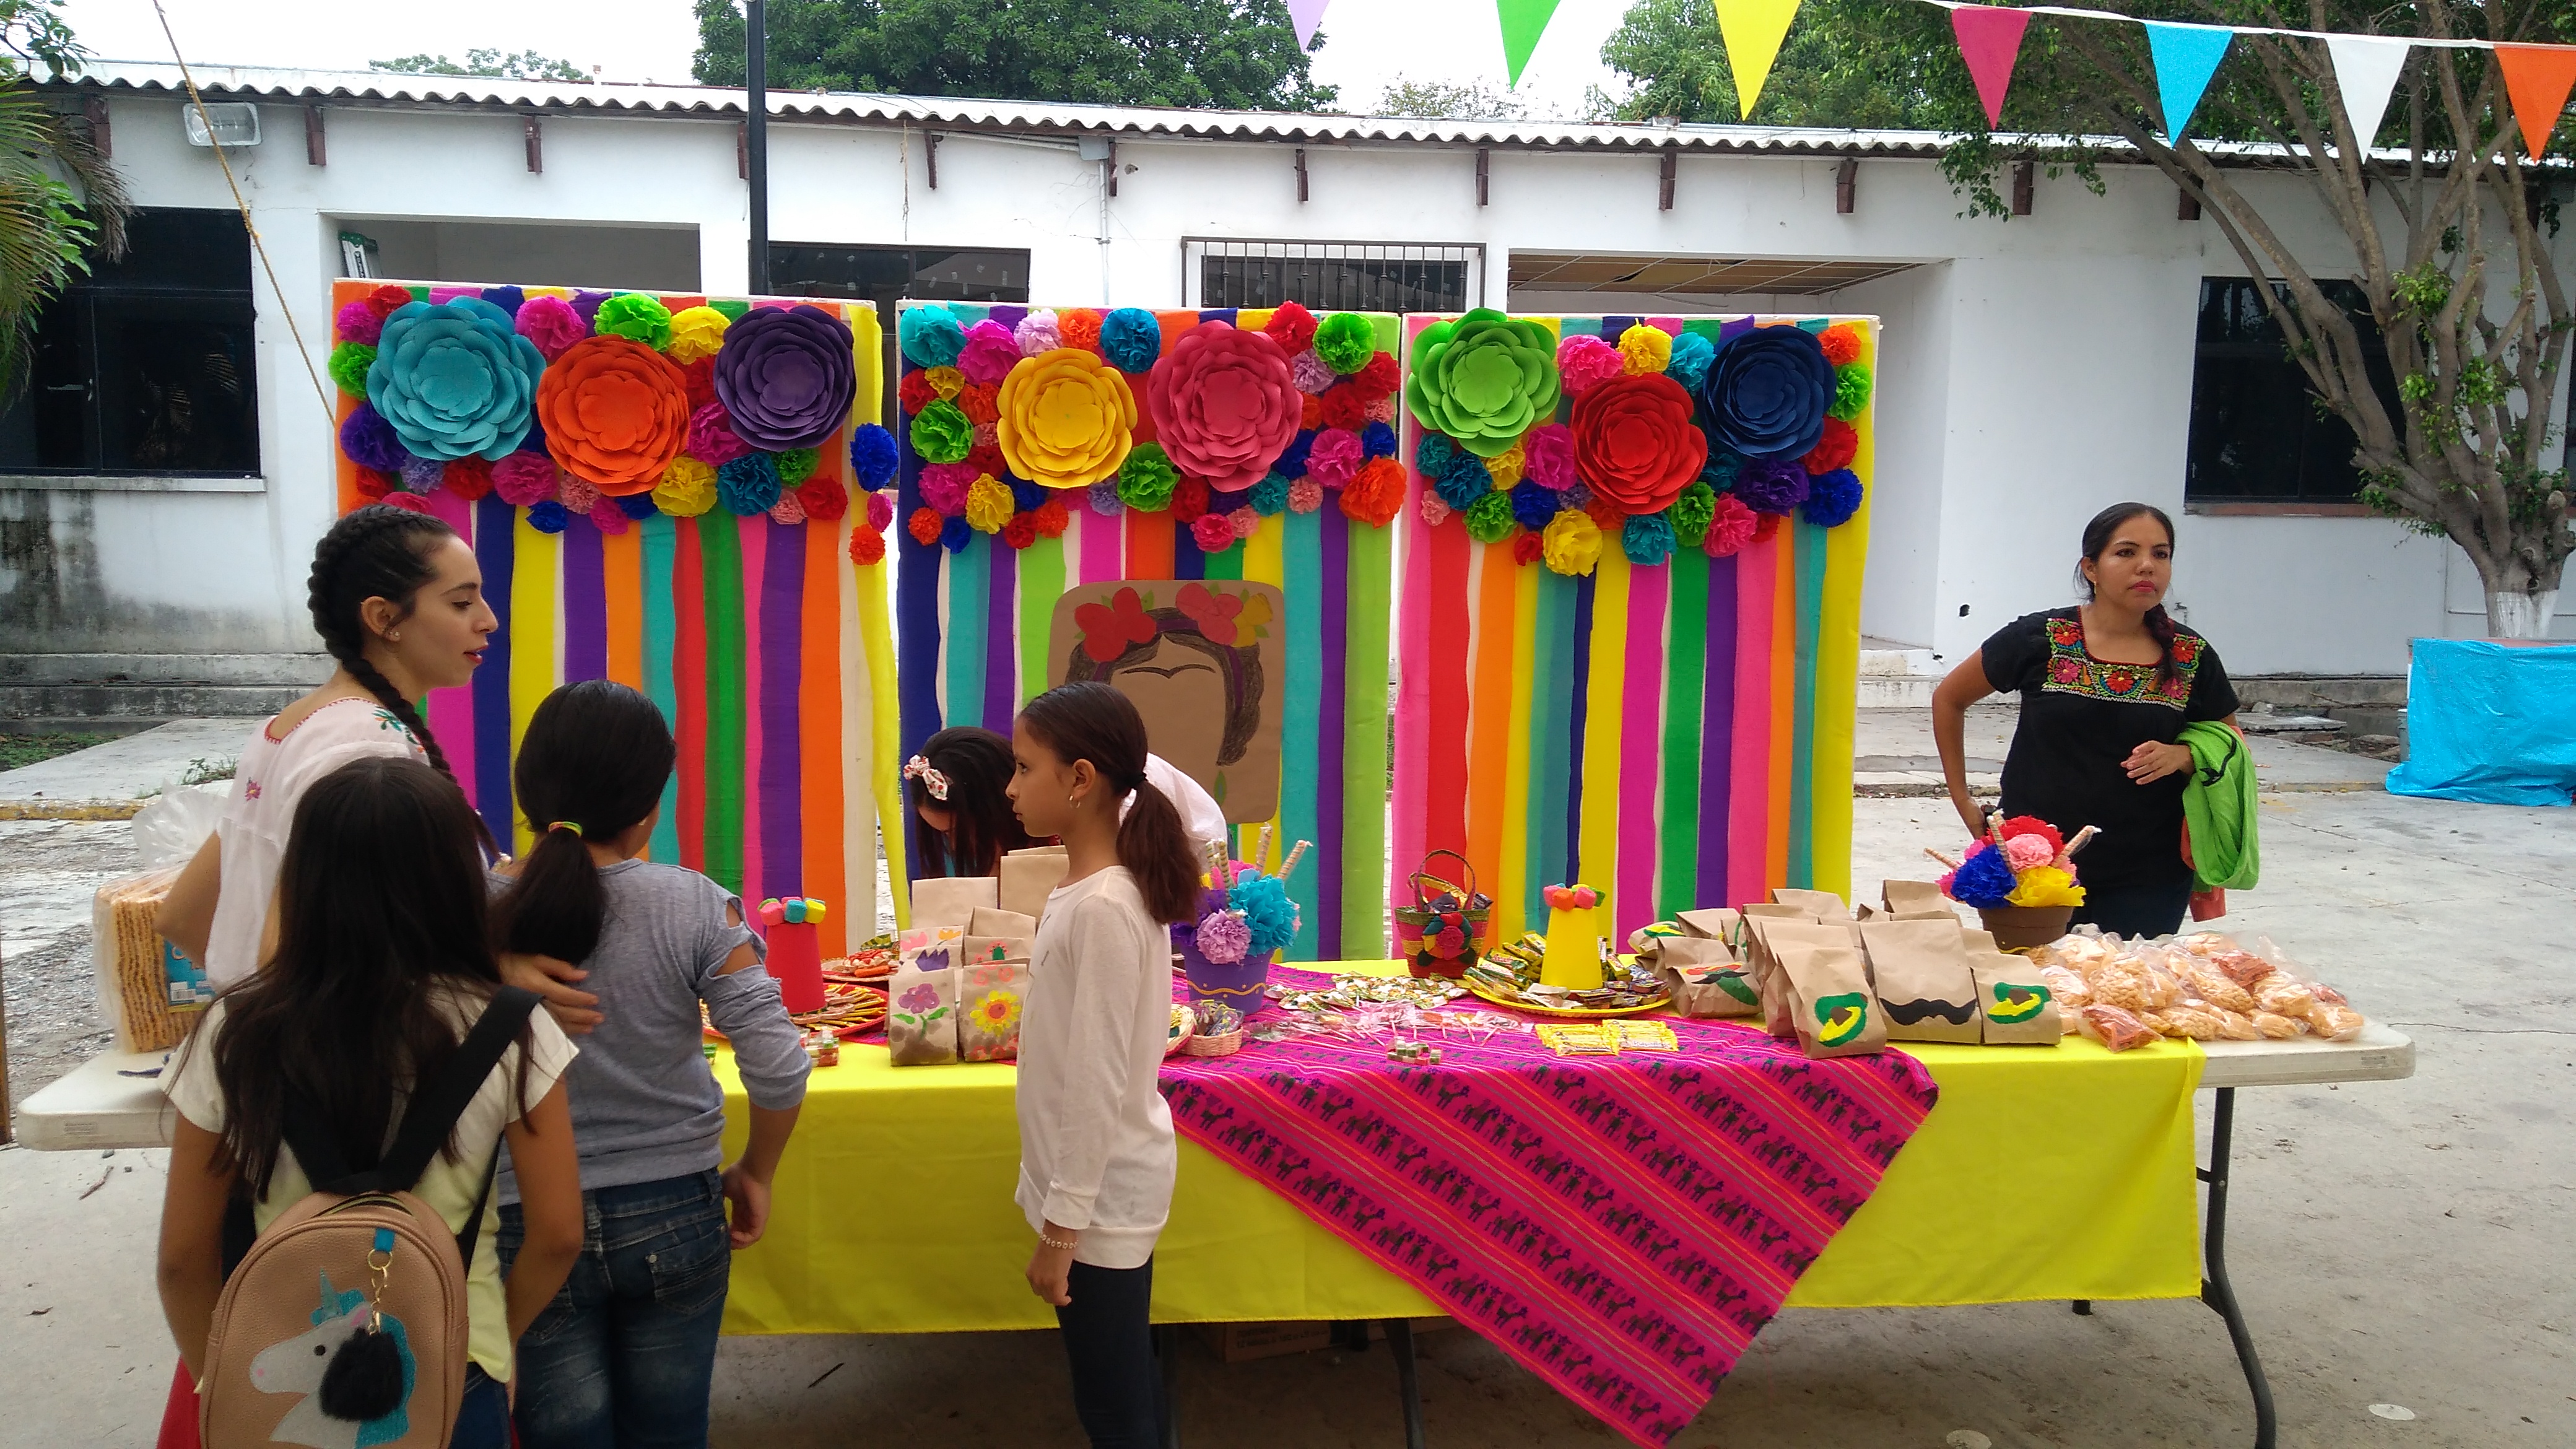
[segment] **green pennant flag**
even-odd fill
[[[1507,88],[1516,87],[1519,78],[1557,7],[1558,0],[1496,0],[1509,77]]]

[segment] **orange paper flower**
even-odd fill
[[[609,496],[628,496],[652,490],[686,442],[690,413],[681,369],[650,348],[623,337],[603,335],[580,340],[544,370],[535,403],[550,453],[561,467]]]
[[[1401,508],[1405,489],[1405,469],[1392,458],[1383,457],[1369,460],[1340,491],[1340,507],[1345,515],[1376,527],[1384,527]]]
[[[1838,367],[1858,359],[1863,348],[1863,341],[1857,328],[1853,324],[1846,323],[1827,328],[1818,338],[1828,363]]]
[[[1091,352],[1065,346],[1022,361],[1006,376],[997,396],[997,442],[1013,473],[1029,481],[1056,488],[1083,486],[1114,476],[1129,452],[1137,407],[1126,379]]]

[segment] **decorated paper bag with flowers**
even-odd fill
[[[1016,1060],[1023,1008],[1031,985],[1030,964],[1024,959],[970,962],[959,970],[958,1054],[966,1061]]]
[[[1004,854],[998,866],[998,909],[1023,915],[1034,921],[1042,916],[1048,896],[1061,884],[1068,870],[1065,848],[1060,845],[1028,848]]]
[[[959,1008],[964,972],[951,964],[947,950],[935,948],[897,967],[888,980],[887,1041],[893,1066],[949,1064],[959,1060]]]
[[[1011,960],[1027,961],[1032,957],[1036,922],[1028,916],[995,908],[979,908],[974,912],[962,941],[958,960],[960,965],[973,966],[991,962]]]

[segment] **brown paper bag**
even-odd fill
[[[1015,1060],[1023,1010],[1030,988],[1030,967],[1026,959],[991,962],[971,962],[954,973],[960,977],[957,1037],[960,1057],[967,1061]]]
[[[933,877],[914,881],[909,929],[926,930],[953,926],[962,932],[968,927],[975,909],[996,907],[997,903],[997,879],[993,877]]]
[[[1781,919],[1812,922],[1820,919],[1814,912],[1803,906],[1777,903],[1749,903],[1742,907],[1740,914],[1745,920],[1766,919],[1777,920]]]
[[[1674,918],[1689,934],[1729,942],[1736,940],[1741,919],[1740,913],[1734,910],[1720,907],[1680,911]]]
[[[1727,1018],[1755,1016],[1760,1007],[1760,997],[1744,965],[1735,960],[1723,942],[1695,937],[1666,938],[1657,963],[1673,994],[1672,1011],[1691,1018]]]
[[[1774,941],[1777,962],[1774,977],[1784,984],[1792,1023],[1802,1048],[1810,1058],[1823,1059],[1872,1053],[1883,1049],[1888,1036],[1877,999],[1870,993],[1861,954],[1846,944],[1812,945],[1802,941]]]
[[[1835,893],[1805,889],[1778,887],[1771,892],[1774,903],[1798,907],[1821,920],[1846,920],[1851,918],[1851,911],[1842,898]]]
[[[958,958],[960,965],[975,965],[988,962],[1013,960],[1026,961],[1032,957],[1036,922],[1027,916],[996,908],[977,908],[970,919]]]
[[[1949,903],[1937,884],[1931,882],[1900,880],[1885,880],[1882,886],[1882,900],[1886,911],[1892,914],[1933,910],[1950,911]]]
[[[893,1066],[904,1066],[955,1063],[959,1058],[958,1011],[963,975],[944,950],[932,950],[895,969],[888,981],[887,1041]]]
[[[1861,925],[1871,975],[1890,1040],[1974,1044],[1980,1040],[1978,993],[1955,922],[1932,920],[1876,920]]]
[[[1858,962],[1858,950],[1850,935],[1849,923],[1827,924],[1803,917],[1791,918],[1752,914],[1761,907],[1749,907],[1744,921],[1747,928],[1746,967],[1761,1002],[1766,1025],[1773,1035],[1786,1039],[1797,1036],[1791,989],[1779,967],[1779,951],[1790,945],[1851,952]]]
[[[1063,846],[1034,847],[1007,853],[998,864],[998,908],[1029,917],[1033,921],[1042,915],[1048,895],[1061,884],[1068,870],[1067,859]]]
[[[1985,1045],[2031,1044],[2054,1045],[2065,1032],[2065,1018],[2048,987],[2041,981],[2035,963],[2028,957],[2000,952],[1989,947],[1966,956],[1975,984]]]

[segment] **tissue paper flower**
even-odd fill
[[[539,532],[550,534],[561,534],[569,524],[569,514],[562,504],[554,500],[544,500],[530,507],[525,515],[529,526]],[[417,499],[405,496],[401,501],[417,504]]]
[[[693,518],[708,512],[717,502],[715,468],[703,460],[685,454],[673,460],[651,492],[652,501],[661,512],[676,518]]]
[[[925,546],[935,545],[942,538],[945,525],[950,521],[927,507],[914,509],[907,522],[907,531],[916,542]]]
[[[1281,304],[1264,324],[1263,330],[1287,352],[1293,355],[1304,353],[1312,345],[1318,325],[1310,310],[1292,301]]]
[[[1869,403],[1873,388],[1873,375],[1869,365],[1853,362],[1835,369],[1833,398],[1828,408],[1829,415],[1848,421],[1857,418]]]
[[[1524,459],[1522,476],[1547,488],[1561,491],[1578,482],[1572,430],[1561,423],[1548,422],[1532,429],[1520,441]]]
[[[1247,956],[1254,958],[1266,957],[1294,942],[1299,926],[1299,911],[1278,876],[1251,874],[1240,877],[1227,893],[1227,905],[1244,916],[1250,935]]]
[[[1301,397],[1293,382],[1288,355],[1265,333],[1240,330],[1220,321],[1204,323],[1181,336],[1169,354],[1154,363],[1147,385],[1147,405],[1161,443],[1180,470],[1229,492],[1255,484],[1298,431]],[[1356,456],[1359,439],[1350,435],[1351,450]]]
[[[560,470],[550,454],[520,451],[493,464],[494,491],[504,502],[516,507],[529,507],[554,496]]]
[[[881,533],[865,527],[855,527],[852,532],[848,546],[848,554],[854,564],[869,565],[881,563],[885,556],[885,541]]]
[[[1224,516],[1237,540],[1248,540],[1258,531],[1262,515],[1246,503],[1225,511]]]
[[[611,496],[650,491],[688,440],[691,422],[679,369],[650,348],[620,337],[593,337],[576,344],[544,372],[537,391],[537,408],[552,456],[567,470],[587,479]]]
[[[1249,491],[1248,504],[1258,513],[1265,516],[1274,516],[1287,511],[1291,480],[1275,471],[1268,474]]]
[[[1053,350],[1062,345],[1057,328],[1057,317],[1053,309],[1030,310],[1014,329],[1013,336],[1022,357],[1029,357]]]
[[[853,430],[849,445],[849,453],[854,475],[865,488],[874,489],[885,487],[894,480],[899,464],[898,452],[892,434],[877,423],[860,424]]]
[[[1733,494],[1756,512],[1773,515],[1787,515],[1806,499],[1811,485],[1810,477],[1797,462],[1783,458],[1749,458],[1742,464],[1735,481]]]
[[[694,410],[690,417],[685,446],[687,452],[712,466],[719,466],[751,449],[735,432],[726,410],[720,402],[711,402]]]
[[[928,465],[921,470],[917,481],[921,502],[944,516],[962,516],[969,491],[979,476],[987,476],[971,463],[960,462]]]
[[[1366,461],[1340,491],[1341,510],[1347,516],[1380,528],[1392,520],[1401,509],[1406,483],[1405,470],[1390,457]]]
[[[587,514],[595,527],[604,534],[617,535],[628,531],[631,521],[617,500],[601,497],[593,505]]]
[[[1827,328],[1819,337],[1819,344],[1829,363],[1839,368],[1858,359],[1862,350],[1863,340],[1857,327],[1848,322]]]
[[[782,449],[776,455],[776,465],[783,487],[793,490],[800,486],[813,475],[819,460],[819,450],[809,447]]]
[[[1707,336],[1687,331],[1672,339],[1671,353],[1664,371],[1677,382],[1696,393],[1703,383],[1715,353],[1715,345]]]
[[[1338,489],[1345,486],[1365,461],[1364,449],[1357,434],[1341,429],[1326,429],[1316,433],[1306,454],[1306,475],[1326,489]]]
[[[2034,834],[2006,836],[2003,846],[2008,862],[2017,873],[2050,864],[2057,852],[2057,847],[2044,837]]]
[[[557,499],[565,505],[568,513],[588,514],[604,496],[601,491],[587,481],[569,473],[563,473],[557,479]]]
[[[1486,544],[1497,543],[1510,536],[1518,525],[1513,511],[1511,495],[1497,491],[1480,495],[1462,513],[1467,531],[1476,542]]]
[[[1706,482],[1693,479],[1667,509],[1667,518],[1677,543],[1684,547],[1700,547],[1716,514],[1718,497]]]
[[[1512,539],[1512,557],[1517,565],[1524,566],[1539,562],[1543,558],[1544,540],[1540,532],[1525,530]]]
[[[1542,556],[1548,568],[1562,575],[1577,576],[1591,573],[1598,563],[1604,542],[1600,529],[1590,516],[1578,509],[1561,510],[1542,532]]]
[[[967,329],[956,365],[965,380],[971,384],[997,385],[1021,357],[1020,347],[1012,330],[988,318]]]
[[[868,527],[881,532],[892,523],[894,502],[889,492],[872,490],[867,493],[865,514]]]
[[[1034,517],[1030,512],[1015,512],[1004,525],[999,535],[1003,544],[1014,550],[1025,550],[1033,545],[1038,535]]]
[[[963,514],[970,527],[978,532],[990,534],[999,532],[1017,510],[1010,488],[988,474],[976,479],[967,490]]]
[[[931,463],[949,463],[963,461],[974,446],[973,425],[953,402],[941,400],[929,403],[912,420],[909,431],[912,446],[917,455]]]
[[[1232,525],[1225,515],[1207,511],[1191,521],[1190,530],[1193,541],[1203,553],[1217,553],[1233,546],[1236,540]]]
[[[1433,483],[1436,493],[1454,510],[1464,511],[1470,509],[1481,499],[1494,492],[1494,480],[1483,462],[1470,452],[1456,455]],[[1507,516],[1509,507],[1507,501],[1504,507]]]
[[[1674,351],[1674,340],[1671,334],[1649,323],[1639,322],[1624,330],[1616,343],[1625,372],[1631,375],[1666,372]]]
[[[1558,375],[1550,355],[1550,334],[1537,323],[1512,319],[1493,309],[1476,308],[1454,321],[1429,324],[1413,339],[1411,374],[1405,386],[1405,405],[1423,427],[1449,436],[1460,447],[1482,457],[1502,453],[1535,425],[1550,420],[1559,400]]]
[[[1977,909],[1996,909],[2010,904],[2019,884],[2004,854],[1981,844],[1970,851],[1944,888],[1952,898]]]
[[[1212,911],[1202,919],[1195,932],[1195,941],[1201,955],[1212,964],[1235,964],[1243,960],[1251,945],[1251,931],[1243,914],[1228,910]]]
[[[1356,431],[1366,424],[1366,400],[1350,383],[1339,383],[1328,389],[1320,398],[1320,420],[1325,426]]]
[[[1622,528],[1622,549],[1631,563],[1643,566],[1661,565],[1670,557],[1677,543],[1675,531],[1663,514],[1642,514],[1626,518]]]
[[[730,321],[726,314],[710,306],[700,305],[687,308],[670,315],[666,356],[683,365],[714,357],[719,351]]]
[[[1556,353],[1562,388],[1567,395],[1576,396],[1602,382],[1626,374],[1626,362],[1611,344],[1595,334],[1569,334],[1559,342]]]
[[[594,334],[622,336],[658,350],[666,349],[672,338],[672,314],[658,299],[642,293],[627,292],[617,294],[604,301],[592,319]]]
[[[1125,506],[1116,480],[1104,480],[1090,485],[1084,490],[1088,506],[1096,516],[1115,517],[1123,513]]]
[[[1300,514],[1311,514],[1320,510],[1325,490],[1309,476],[1293,481],[1289,491],[1289,511]],[[1351,505],[1346,495],[1344,501],[1344,510],[1347,514]]]
[[[390,424],[370,404],[361,402],[341,424],[339,435],[342,452],[363,467],[389,474],[398,474],[406,454],[401,442]]]
[[[460,297],[438,306],[414,301],[396,310],[385,321],[375,361],[366,374],[366,397],[412,454],[442,460],[476,453],[495,461],[517,449],[526,434],[545,360],[533,344],[515,332],[509,315],[481,299]]]
[[[1121,504],[1145,512],[1159,512],[1170,507],[1180,476],[1160,443],[1137,444],[1128,454],[1118,470],[1116,496]]]
[[[1209,511],[1210,492],[1204,480],[1183,475],[1177,480],[1169,506],[1176,522],[1182,524],[1192,523]]]
[[[1496,455],[1482,460],[1496,488],[1508,490],[1522,481],[1526,463],[1526,454],[1521,444],[1516,441],[1513,446]]]
[[[1811,479],[1808,495],[1801,503],[1801,514],[1810,524],[1831,529],[1846,522],[1855,514],[1863,499],[1863,486],[1855,474],[1847,469],[1838,469]]]
[[[1420,495],[1418,507],[1420,516],[1426,526],[1436,528],[1446,522],[1451,515],[1451,510],[1436,492],[1426,492]]]
[[[367,374],[378,354],[378,348],[368,343],[349,340],[336,344],[328,358],[327,372],[341,392],[357,397],[365,397]],[[381,320],[368,313],[370,321],[381,325]]]
[[[906,359],[923,368],[948,366],[956,361],[964,345],[964,330],[955,315],[944,306],[929,304],[902,308],[898,321],[899,350]]]
[[[1375,353],[1359,371],[1351,376],[1345,385],[1366,402],[1371,403],[1390,396],[1400,389],[1403,379],[1402,373],[1392,354],[1381,351]]]
[[[1376,354],[1376,327],[1372,320],[1358,313],[1336,312],[1318,323],[1312,346],[1317,356],[1337,374],[1348,375],[1361,371]]]
[[[590,335],[590,325],[564,299],[548,296],[526,298],[513,320],[515,330],[534,345],[547,361],[552,362]]]
[[[379,338],[385,313],[378,310],[365,300],[351,302],[341,307],[335,315],[334,331],[337,341],[373,346]]]
[[[1707,439],[1693,423],[1693,402],[1687,390],[1661,373],[1644,373],[1607,380],[1581,393],[1573,407],[1573,434],[1578,472],[1595,493],[1631,513],[1660,512],[1697,476],[1707,457]]]
[[[1061,538],[1068,528],[1070,521],[1068,506],[1061,495],[1051,495],[1031,515],[1040,538]]]
[[[997,440],[1012,473],[1049,487],[1084,486],[1113,477],[1127,456],[1136,419],[1135,401],[1125,377],[1091,353],[1068,345],[1020,362],[1000,384]]]
[[[2051,866],[2043,865],[2022,873],[2006,899],[2010,905],[2026,907],[2079,906],[2085,903],[2085,891],[2067,871]]]
[[[717,490],[719,501],[732,513],[745,517],[766,513],[777,504],[781,491],[773,459],[770,454],[753,452],[729,461],[717,469]]]
[[[771,451],[820,445],[847,420],[856,394],[852,332],[838,315],[809,303],[791,307],[753,309],[728,329],[715,365],[715,389],[730,413],[736,433],[753,446]]]
[[[656,516],[660,511],[654,503],[650,493],[625,496],[606,500],[615,506],[631,520],[641,521]]]
[[[1834,374],[1815,335],[1791,324],[1759,327],[1733,337],[1719,348],[1702,389],[1700,403],[1712,441],[1749,458],[1772,456],[1798,458],[1816,445],[1834,388]]]
[[[451,493],[468,502],[476,501],[490,493],[493,486],[493,463],[477,455],[469,455],[464,458],[449,461],[443,470],[441,482]]]
[[[778,501],[767,512],[772,522],[785,527],[801,526],[807,522],[800,498],[794,489],[787,489],[782,491]]]
[[[1857,455],[1858,435],[1852,424],[1829,416],[1824,421],[1819,441],[1800,461],[1811,475],[1819,475],[1847,467]]]
[[[825,522],[837,521],[846,514],[849,504],[847,490],[838,478],[812,477],[794,488],[793,494],[807,519]]]
[[[400,483],[405,490],[415,494],[426,494],[437,486],[443,473],[444,460],[415,456],[405,457],[400,470]]]
[[[1295,354],[1291,357],[1292,376],[1300,391],[1307,394],[1320,395],[1338,383],[1338,375],[1309,349]]]
[[[1160,324],[1152,312],[1137,307],[1121,307],[1109,312],[1101,321],[1099,346],[1103,357],[1122,372],[1142,373],[1153,367],[1161,352]]]
[[[1559,493],[1531,481],[1524,480],[1510,489],[1514,517],[1523,527],[1535,531],[1545,528],[1563,505]]]

